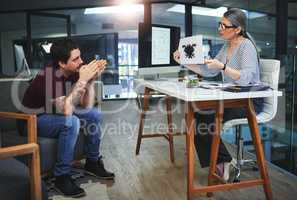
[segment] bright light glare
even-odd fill
[[[215,17],[222,17],[224,13],[228,10],[227,7],[210,8],[204,7],[193,6],[192,9],[192,14],[195,15],[199,15]],[[256,12],[251,12],[242,9],[242,11],[246,13],[246,14],[249,19],[253,19],[265,16],[267,15],[262,13]],[[168,9],[167,8],[167,12],[174,12],[181,13],[185,13],[185,9],[183,5],[175,5]]]
[[[192,14],[197,15],[211,16],[216,17],[222,17],[225,11],[226,13],[227,9],[226,7],[220,7],[215,9],[211,8],[201,7],[193,6],[192,9]],[[168,9],[167,8],[167,12],[172,12],[185,13],[185,9],[183,5],[174,5],[174,6]]]
[[[250,11],[244,10],[242,8],[243,13],[244,11],[245,13],[246,14],[248,19],[253,19],[262,17],[266,16],[266,14],[257,12]]]
[[[52,45],[52,43],[47,43],[49,44],[42,44],[42,47],[46,53],[50,53],[50,49]]]
[[[128,13],[143,12],[144,8],[142,4],[122,4],[124,5],[115,6],[101,7],[89,8],[85,9],[84,15],[91,14],[124,14]]]

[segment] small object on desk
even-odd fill
[[[225,82],[225,84],[214,82],[203,82],[198,86],[205,89],[222,89],[222,88],[231,86],[230,84],[226,84]]]
[[[189,72],[185,69],[181,69],[178,73],[178,80],[179,82],[183,82],[185,79],[188,73]]]
[[[194,88],[199,86],[199,80],[197,76],[195,75],[188,75],[190,76],[186,76],[185,79],[186,87],[189,88]]]

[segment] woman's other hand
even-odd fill
[[[222,70],[224,68],[224,64],[218,60],[216,59],[205,59],[205,64],[207,64],[208,68],[211,69],[215,69]]]
[[[179,64],[180,64],[180,53],[177,49],[173,54],[173,57],[175,61]]]

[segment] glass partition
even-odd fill
[[[154,3],[156,4],[152,4],[152,24],[156,24],[172,26],[180,27],[181,31],[181,37],[185,37],[185,30],[184,26],[185,22],[185,14],[184,16],[185,10],[185,6],[181,4],[169,3]]]
[[[17,40],[24,39],[26,38],[26,13],[22,12],[18,12],[20,13],[14,13],[0,14],[0,42],[1,46],[0,51],[0,73],[2,77],[9,76],[13,76],[17,75],[18,70],[17,68],[17,64],[15,58],[14,42]]]
[[[283,96],[279,98],[277,116],[269,123],[261,126],[261,131],[266,157],[271,162],[293,173],[297,174],[297,154],[296,147],[297,143],[296,138],[297,121],[296,116],[296,75],[296,68],[295,55],[297,52],[297,21],[295,17],[296,3],[289,3],[289,16],[291,17],[288,21],[288,53],[291,55],[286,55],[281,58],[281,66],[279,86],[279,90],[283,91]],[[133,7],[134,12],[128,12],[124,9],[115,9],[117,12],[108,13],[106,7],[102,7],[91,9],[86,8],[43,11],[41,12],[71,16],[71,35],[75,36],[99,34],[118,34],[118,47],[110,50],[117,51],[117,56],[109,57],[113,65],[118,65],[119,74],[119,79],[124,91],[129,92],[133,85],[133,74],[138,68],[138,24],[143,21],[144,11],[143,5],[138,4]],[[206,50],[210,50],[209,56],[214,57],[224,42],[218,37],[217,26],[219,20],[225,10],[231,7],[235,7],[244,9],[248,17],[248,30],[256,41],[262,58],[275,58],[276,24],[276,0],[266,1],[254,1],[250,0],[246,1],[230,0],[226,1],[208,0],[203,7],[196,5],[192,7],[193,20],[193,35],[204,34],[204,45]],[[19,51],[17,56],[14,49],[14,44],[18,41],[23,41],[27,39],[26,18],[27,13],[23,12],[17,12],[13,13],[0,13],[0,26],[0,57],[1,75],[15,75],[18,70],[17,57],[23,53]],[[177,26],[181,28],[181,37],[185,37],[185,6],[181,4],[171,2],[165,3],[152,3],[152,23],[171,26]],[[57,20],[48,18],[35,16],[32,20],[32,38],[37,39],[47,37],[55,37],[66,36],[67,30],[66,23],[64,19]],[[246,145],[248,150],[251,143],[247,126],[242,128],[245,133]],[[224,135],[226,140],[233,143],[235,138],[233,133]],[[112,42],[113,38],[108,41]],[[47,46],[44,46],[46,51]]]
[[[32,39],[37,38],[48,38],[63,37],[67,37],[67,19],[67,15],[62,16],[64,17],[56,16],[55,17],[54,13],[49,13],[41,12],[43,13],[35,14],[30,14],[31,20],[31,35]]]
[[[267,16],[267,15],[263,13],[257,12],[259,16],[260,17],[250,17],[248,20],[248,30],[250,33],[254,38],[256,42],[261,58],[273,58],[275,57],[275,53],[276,27],[276,19],[275,17]]]
[[[297,52],[297,20],[289,19],[288,22],[288,48],[287,50],[289,54],[295,54],[296,56]]]

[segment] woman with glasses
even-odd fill
[[[245,14],[241,9],[233,8],[225,12],[218,25],[218,29],[220,37],[225,40],[225,43],[214,59],[205,59],[205,65],[186,65],[187,68],[205,77],[212,77],[222,73],[222,78],[224,83],[231,83],[241,85],[255,84],[260,83],[259,64],[259,60],[255,42],[246,29],[246,25],[247,19]],[[195,145],[201,166],[202,167],[208,167],[210,162],[210,158],[212,139],[212,134],[214,133],[215,115],[215,111],[211,110],[204,110],[195,113],[196,121],[196,126]],[[225,182],[233,182],[237,174],[236,160],[232,158],[226,147],[221,140],[220,144],[216,172]],[[246,117],[245,110],[240,108],[225,108],[224,111],[223,122],[233,119]],[[255,109],[257,113],[261,112],[263,105],[263,99],[255,99],[254,102]],[[174,58],[176,62],[180,63],[180,52],[176,51],[174,54]]]

